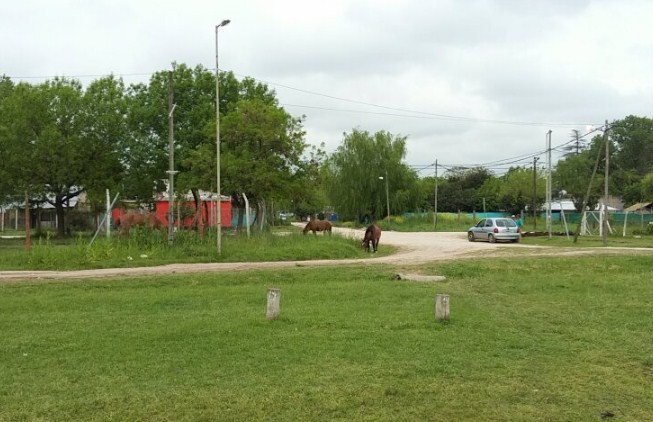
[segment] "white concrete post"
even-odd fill
[[[436,321],[449,320],[449,295],[438,294],[435,298],[435,317]]]
[[[267,295],[267,301],[266,318],[269,320],[275,319],[279,315],[280,311],[280,304],[281,290],[274,288],[269,288]]]

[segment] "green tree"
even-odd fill
[[[634,203],[643,200],[640,182],[643,176],[653,170],[653,120],[645,117],[637,117],[632,115],[620,120],[615,121],[611,126],[610,134],[615,146],[611,159],[610,189],[615,195],[620,195],[625,203]]]
[[[327,197],[325,182],[327,178],[326,168],[324,164],[327,158],[324,148],[324,142],[319,147],[312,145],[305,151],[304,157],[295,171],[295,175],[291,179],[285,193],[277,196],[278,202],[286,204],[286,209],[290,210],[298,216],[304,216],[317,214],[321,211],[334,211]]]
[[[95,111],[111,102],[111,95],[104,95],[100,86],[105,83],[119,87],[115,80],[99,81],[86,97],[81,85],[78,81],[61,78],[56,78],[38,85],[18,84],[3,101],[6,113],[5,121],[11,124],[4,126],[3,145],[6,149],[2,152],[13,158],[8,163],[16,192],[28,191],[37,202],[48,202],[54,206],[57,216],[59,237],[66,234],[65,215],[65,205],[92,185],[99,188],[105,181],[115,180],[120,171],[114,139],[110,139],[112,132],[110,120],[100,119]]]
[[[130,136],[124,148],[126,166],[125,185],[124,189],[127,196],[138,198],[144,202],[152,201],[153,193],[164,189],[164,181],[167,177],[169,150],[169,94],[172,89],[174,108],[173,115],[173,137],[175,152],[175,169],[179,172],[175,182],[178,191],[192,191],[199,206],[199,189],[210,190],[215,188],[214,178],[198,177],[198,168],[204,165],[203,161],[210,161],[215,155],[215,82],[213,74],[201,66],[190,68],[183,64],[173,64],[172,71],[159,71],[152,75],[148,84],[140,84],[130,87],[129,110]],[[199,163],[194,160],[193,152],[203,147],[213,148],[213,154],[205,153]]]
[[[488,169],[481,167],[476,168],[455,168],[449,169],[445,177],[445,182],[439,190],[439,207],[443,211],[453,212],[466,211],[470,212],[475,211],[481,211],[483,208],[483,196],[480,195],[480,190],[487,180],[494,177]],[[486,210],[489,205],[486,197]]]
[[[297,186],[292,180],[301,174],[297,171],[305,168],[302,163],[302,157],[306,147],[301,119],[292,117],[282,108],[275,104],[269,104],[263,99],[254,98],[239,101],[236,105],[232,105],[220,123],[223,136],[224,151],[221,155],[225,191],[238,195],[245,192],[250,202],[258,204],[256,220],[262,228],[268,200],[281,197],[290,197],[292,193],[291,188]]]
[[[16,183],[14,171],[16,166],[14,162],[19,156],[15,154],[12,145],[12,138],[10,130],[11,121],[7,119],[10,114],[11,101],[11,97],[14,90],[14,85],[10,78],[3,76],[0,79],[0,205],[11,202],[11,196],[14,192],[16,187]]]
[[[500,178],[500,188],[498,194],[498,199],[499,209],[515,214],[525,209],[531,209],[533,205],[533,172],[532,168],[515,167],[510,170]],[[535,204],[536,209],[544,202],[545,180],[542,176],[536,178],[535,195]]]
[[[91,82],[84,92],[82,99],[84,131],[83,142],[86,148],[90,149],[92,160],[88,163],[84,176],[84,187],[92,203],[103,209],[106,189],[117,191],[124,173],[123,158],[124,143],[128,137],[126,89],[122,80],[111,76],[107,76]]]
[[[418,209],[420,196],[416,173],[401,162],[406,152],[406,138],[381,131],[374,134],[355,129],[350,134],[345,133],[343,142],[326,162],[327,181],[327,194],[330,201],[344,218],[355,218],[360,220],[366,217],[373,220],[387,215],[386,186],[390,197],[390,213],[398,213]]]
[[[588,185],[592,177],[593,169],[595,165],[596,155],[600,153],[599,148],[595,147],[575,155],[571,155],[558,162],[552,176],[553,183],[558,191],[566,191],[567,195],[573,202],[578,212],[582,212],[583,201],[588,190]],[[596,206],[601,195],[601,189],[603,177],[600,173],[597,173],[589,191],[590,194],[586,205],[592,209]],[[595,146],[600,144],[600,138],[596,137],[594,143]]]
[[[581,152],[586,149],[587,145],[586,146],[586,141],[582,138],[579,130],[573,129],[570,135],[572,141],[564,146],[560,149],[564,152],[563,156],[575,155]]]
[[[653,172],[650,172],[642,178],[640,184],[641,188],[641,198],[647,201],[653,201]]]
[[[637,175],[642,176],[653,170],[653,119],[630,115],[622,120],[618,120],[613,123],[610,128],[610,134],[616,148],[616,153],[614,158],[619,168],[626,170],[633,170]]]

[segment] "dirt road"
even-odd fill
[[[134,276],[184,273],[240,271],[261,268],[274,268],[320,266],[351,264],[356,265],[370,265],[379,263],[392,264],[402,267],[412,266],[430,261],[469,258],[492,255],[506,256],[515,252],[515,248],[521,248],[522,252],[540,255],[559,255],[592,253],[627,252],[624,248],[608,248],[566,249],[542,247],[508,243],[467,242],[466,233],[436,232],[422,232],[416,233],[384,231],[381,237],[380,248],[388,244],[396,246],[398,250],[397,254],[381,257],[372,256],[362,259],[267,262],[229,263],[172,264],[154,267],[120,268],[71,271],[0,271],[0,282],[4,282],[31,279],[73,279],[118,276]],[[334,232],[359,239],[363,237],[363,230],[340,228],[334,227]],[[644,249],[639,252],[653,254],[653,249]]]

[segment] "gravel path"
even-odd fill
[[[0,271],[0,282],[6,282],[30,279],[74,279],[116,276],[135,276],[184,273],[241,271],[255,269],[338,265],[370,265],[380,263],[397,265],[401,267],[412,266],[432,261],[471,258],[483,256],[507,256],[515,253],[515,248],[519,248],[521,253],[536,255],[559,255],[601,253],[631,253],[636,250],[640,253],[653,254],[653,249],[598,248],[574,249],[565,249],[507,243],[468,242],[464,232],[404,232],[384,231],[381,236],[380,249],[386,243],[397,247],[399,252],[388,256],[359,259],[296,261],[270,262],[175,264],[152,267],[120,268],[66,271]],[[334,232],[347,236],[362,239],[364,230],[333,227]]]

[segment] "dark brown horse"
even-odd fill
[[[366,230],[362,243],[363,250],[370,251],[370,245],[372,248],[373,252],[377,252],[379,242],[381,234],[381,228],[375,224],[371,224]]]
[[[115,219],[115,224],[121,234],[128,234],[132,226],[141,226],[150,229],[157,229],[163,227],[163,225],[154,213],[147,213],[129,212]]]
[[[332,226],[330,222],[325,220],[310,220],[307,224],[303,230],[304,235],[311,230],[314,234],[319,231],[323,231],[327,233],[331,234],[332,230]]]

